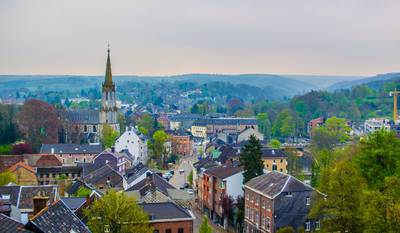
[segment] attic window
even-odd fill
[[[286,192],[286,197],[292,197],[292,192]]]
[[[311,202],[310,197],[306,197],[306,205],[309,206],[310,204],[310,200]]]

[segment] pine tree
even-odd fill
[[[264,166],[263,164],[262,157],[261,145],[258,139],[253,135],[251,135],[249,141],[245,146],[241,154],[240,155],[240,161],[241,163],[244,167],[244,172],[243,174],[244,178],[243,182],[245,183],[252,179],[253,178],[263,174],[263,170]]]

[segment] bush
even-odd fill
[[[167,162],[168,163],[174,163],[175,164],[179,158],[176,154],[172,154],[168,157]]]
[[[12,148],[11,144],[2,144],[4,145],[0,145],[0,154],[5,155],[10,154],[12,149]]]

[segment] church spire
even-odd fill
[[[110,49],[108,44],[107,57],[107,63],[106,67],[105,80],[104,85],[107,86],[111,86],[113,85],[112,76],[111,68],[110,55]]]

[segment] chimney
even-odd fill
[[[41,197],[40,192],[37,196],[33,197],[33,215],[35,215],[41,211],[43,209],[47,207],[47,203],[49,199],[49,197],[42,196]]]
[[[51,148],[51,154],[54,154],[55,150],[54,148]]]

